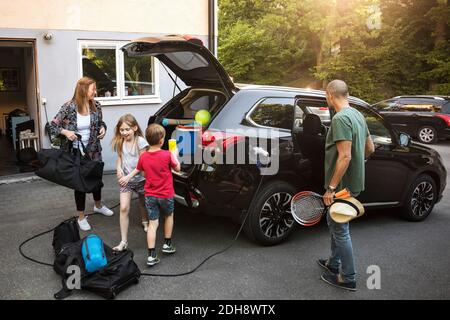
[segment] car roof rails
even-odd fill
[[[417,98],[428,99],[441,100],[445,100],[450,99],[450,96],[444,96],[422,95],[404,95],[400,96],[397,96],[391,99],[408,98]]]

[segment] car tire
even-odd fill
[[[406,201],[402,209],[402,217],[407,220],[416,222],[425,220],[432,211],[437,199],[437,189],[435,181],[428,175],[420,175],[414,182],[411,187],[407,196]]]
[[[286,182],[278,181],[274,181],[264,186],[263,186],[256,196],[250,208],[244,230],[247,236],[258,243],[264,245],[269,246],[278,244],[284,241],[293,231],[295,223],[290,210],[290,201],[296,192],[295,188]]]
[[[418,130],[417,137],[420,142],[426,144],[432,144],[437,142],[438,140],[438,134],[436,129],[432,126],[423,126]]]

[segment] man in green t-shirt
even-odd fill
[[[326,206],[331,205],[336,191],[347,188],[354,197],[364,190],[365,182],[365,158],[375,151],[367,125],[363,116],[360,112],[350,106],[348,100],[348,88],[345,82],[341,80],[334,80],[326,87],[326,94],[328,105],[337,112],[332,119],[330,128],[326,137],[325,154],[325,186],[326,191],[323,197]],[[330,273],[320,277],[329,284],[352,291],[356,290],[356,273],[354,264],[352,244],[349,229],[349,223],[337,223],[331,219],[328,212],[327,221],[331,236],[331,255],[329,259],[319,259],[318,263]]]

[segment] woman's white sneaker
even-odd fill
[[[95,213],[99,213],[105,216],[111,216],[115,213],[114,212],[105,206],[104,205],[100,208],[97,208],[94,204],[94,211]]]
[[[91,227],[87,220],[87,217],[83,218],[85,219],[79,220],[78,218],[77,222],[78,221],[79,228],[83,231],[87,231],[91,230]]]

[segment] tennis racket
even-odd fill
[[[326,212],[328,208],[324,203],[322,195],[309,191],[298,192],[292,199],[291,202],[291,212],[293,217],[296,222],[304,226],[312,226],[320,222],[321,218]],[[347,189],[343,189],[335,194],[335,198],[347,198],[351,196]]]

